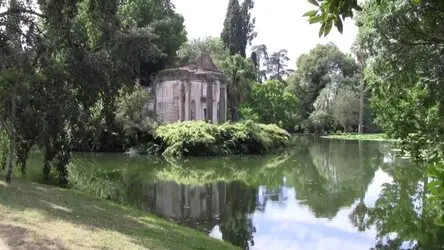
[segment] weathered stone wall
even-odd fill
[[[171,122],[191,120],[208,120],[214,123],[226,121],[226,87],[218,81],[208,83],[198,80],[189,82],[176,80],[170,80],[158,84],[156,88],[156,112],[159,119],[165,122]]]

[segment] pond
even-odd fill
[[[138,156],[132,157],[113,154],[77,154],[70,169],[70,180],[73,188],[95,195],[148,211],[181,224],[204,232],[213,237],[230,242],[244,249],[439,249],[444,247],[444,229],[433,224],[435,216],[426,199],[426,188],[428,181],[425,171],[412,165],[409,160],[396,157],[391,144],[386,142],[364,142],[324,139],[304,136],[295,138],[295,146],[280,155],[215,158],[196,158],[178,161],[167,161],[155,158]],[[37,160],[32,158],[30,170],[35,172]]]

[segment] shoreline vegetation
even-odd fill
[[[398,140],[387,138],[386,134],[382,133],[368,134],[362,134],[348,133],[345,133],[341,134],[332,134],[324,136],[321,136],[321,138],[332,139],[352,140],[369,141],[381,141],[394,142]]]
[[[155,136],[160,142],[160,146],[156,150],[164,156],[169,157],[196,156],[214,156],[237,155],[262,155],[277,152],[286,148],[289,144],[291,136],[287,131],[273,124],[264,124],[248,121],[233,123],[213,124],[202,121],[186,121],[162,125],[156,129]],[[153,151],[149,149],[146,151]]]
[[[0,180],[0,215],[2,219],[0,223],[0,249],[24,249],[35,248],[50,249],[54,248],[61,249],[85,249],[100,248],[123,249],[238,249],[230,244],[210,237],[200,232],[176,224],[142,211],[121,206],[108,201],[71,190],[19,180],[15,180],[11,185]]]

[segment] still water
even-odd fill
[[[396,157],[391,144],[383,142],[362,142],[324,139],[309,137],[299,137],[295,139],[295,146],[281,155],[219,158],[198,158],[179,161],[169,161],[139,156],[133,157],[118,155],[76,155],[70,171],[73,188],[145,210],[206,233],[211,236],[231,243],[244,249],[342,249],[442,249],[444,240],[444,230],[433,223],[435,215],[429,207],[426,198],[426,187],[428,180],[425,171],[410,164],[409,160]]]

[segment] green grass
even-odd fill
[[[104,200],[88,196],[79,192],[42,185],[16,179],[11,185],[0,180],[0,249],[236,249],[232,245],[209,237],[203,233],[186,228],[144,212],[120,206]]]
[[[396,141],[392,139],[388,139],[384,133],[372,134],[358,134],[346,133],[344,134],[334,134],[326,136],[323,136],[323,138],[334,139],[354,140],[373,141]]]

